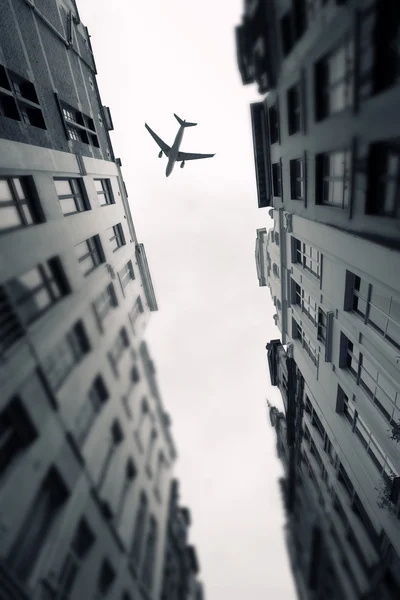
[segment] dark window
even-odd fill
[[[106,598],[115,580],[116,574],[114,570],[109,561],[105,559],[102,564],[98,580],[98,593],[101,598]]]
[[[28,325],[37,319],[64,296],[69,293],[69,288],[60,262],[58,258],[52,258],[48,262],[37,266],[20,276],[7,283],[6,287],[11,298],[16,306],[18,312],[23,322]]]
[[[268,110],[269,118],[270,138],[271,144],[277,143],[279,140],[279,123],[277,106],[273,104]]]
[[[351,106],[353,102],[354,74],[354,45],[352,39],[348,39],[339,47],[316,63],[315,68],[315,89],[316,97],[315,101],[316,113],[316,120],[321,120],[325,118],[329,115]]]
[[[359,80],[360,84],[359,91],[361,99],[365,99],[384,90],[399,81],[400,75],[400,56],[398,42],[398,26],[400,19],[400,5],[396,2],[376,2],[360,13]]]
[[[114,287],[114,286],[111,282],[106,288],[95,300],[93,304],[96,316],[101,329],[103,323],[111,312],[113,308],[117,307],[118,303]]]
[[[131,551],[131,555],[133,560],[136,565],[139,565],[141,560],[143,543],[144,543],[144,536],[147,525],[148,503],[146,495],[142,492],[140,498],[140,503],[137,512],[135,522],[135,526]]]
[[[301,103],[300,84],[297,84],[288,89],[287,94],[288,123],[288,130],[290,136],[296,133],[300,130],[302,126]]]
[[[367,214],[374,214],[394,218],[400,218],[400,144],[399,140],[395,139],[389,142],[373,144],[370,146],[368,160],[368,188],[366,210]]]
[[[9,177],[7,178],[0,178],[0,232],[4,232],[23,227],[39,223],[45,221],[41,211],[31,177]]]
[[[132,309],[129,314],[130,319],[132,328],[135,334],[135,325],[138,318],[144,311],[143,304],[141,299],[139,295],[134,304]]]
[[[126,244],[122,226],[121,224],[117,224],[110,228],[109,229],[110,241],[114,252],[124,245]]]
[[[129,261],[121,271],[120,271],[119,275],[122,289],[124,290],[127,285],[135,278],[133,268],[132,261]]]
[[[291,193],[291,198],[297,200],[305,200],[305,182],[304,161],[301,159],[295,159],[290,161],[290,171]]]
[[[55,346],[50,354],[42,361],[43,369],[52,387],[55,391],[59,388],[77,364],[81,362],[90,349],[90,347],[86,332],[82,322],[78,321],[67,335]]]
[[[274,196],[279,197],[281,197],[282,193],[281,192],[281,170],[280,163],[274,163],[272,164],[273,186],[273,190]]]
[[[296,40],[299,40],[304,33],[306,29],[307,25],[307,4],[310,3],[305,0],[294,0],[293,5],[293,17],[294,25]]]
[[[60,571],[58,582],[58,589],[57,600],[70,600],[72,590],[80,569],[83,562],[93,545],[95,540],[94,536],[85,520],[82,518],[76,530],[69,550]]]
[[[17,313],[14,309],[4,286],[0,286],[0,311],[1,315],[0,322],[0,362],[2,362],[6,359],[6,354],[19,339],[25,335],[25,330]]]
[[[42,483],[22,526],[18,536],[9,556],[9,562],[13,570],[19,579],[23,581],[27,580],[39,558],[54,524],[56,517],[67,498],[68,494],[67,489],[55,469],[50,470]]]
[[[87,276],[98,267],[101,263],[105,262],[102,248],[99,236],[96,235],[82,242],[75,246],[75,249],[78,260],[83,270],[85,276]]]
[[[113,364],[117,365],[119,362],[125,349],[129,346],[129,340],[127,332],[124,326],[120,330],[116,338],[110,351],[110,357]]]
[[[317,155],[316,160],[316,181],[317,203],[344,208],[349,207],[350,195],[351,169],[351,153],[348,151],[334,151],[336,152],[325,153]]]
[[[64,215],[69,215],[78,212],[82,212],[90,209],[90,206],[84,192],[82,180],[77,178],[59,179],[58,178],[54,180],[58,197],[60,201],[61,208]]]
[[[19,398],[15,396],[0,413],[0,481],[11,465],[34,440],[38,435],[26,411]]]
[[[99,147],[99,143],[93,119],[81,112],[66,104],[62,103],[61,105],[62,111],[62,115],[69,139],[76,141],[80,141],[84,143]]]
[[[327,316],[325,312],[320,308],[318,310],[318,339],[321,341],[325,344],[326,343],[327,333]]]
[[[115,519],[116,523],[118,523],[123,514],[125,509],[125,505],[128,493],[133,483],[137,473],[136,468],[133,462],[132,458],[128,457],[125,468],[125,476],[121,492],[119,496],[118,505],[116,510]]]
[[[152,588],[154,567],[156,551],[157,547],[157,523],[152,515],[150,518],[144,558],[142,577],[143,582],[146,588],[150,590]]]
[[[282,50],[285,57],[291,52],[295,42],[294,36],[294,32],[292,18],[292,12],[288,11],[282,18],[280,24],[281,28],[281,32]]]
[[[86,400],[76,420],[76,429],[75,427],[76,438],[79,446],[82,447],[86,440],[91,430],[98,415],[101,411],[105,402],[110,397],[106,386],[101,376],[99,374],[94,380],[88,392]]]
[[[46,127],[41,109],[34,85],[32,83],[13,72],[6,69],[0,65],[0,115],[43,129],[46,129]]]
[[[110,179],[94,179],[95,186],[99,200],[101,206],[110,205],[115,203],[112,191]]]

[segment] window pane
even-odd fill
[[[400,325],[398,324],[394,321],[389,320],[388,324],[387,333],[386,335],[396,348],[400,349]]]
[[[69,197],[71,198],[65,198],[61,200],[60,199],[60,203],[63,214],[68,214],[72,213],[77,212],[77,208],[73,197]]]
[[[377,386],[376,393],[376,397],[375,402],[388,420],[392,417],[393,411],[394,408],[386,394]]]
[[[17,210],[15,206],[3,207],[2,208],[0,203],[0,230],[4,230],[19,226],[21,225],[21,220]]]
[[[19,312],[23,320],[27,323],[31,323],[34,319],[38,317],[40,313],[44,311],[52,302],[48,290],[44,289],[38,293],[24,301],[19,307]]]
[[[55,180],[55,184],[58,196],[64,195],[68,195],[72,194],[72,191],[71,186],[69,180]]]
[[[0,180],[0,202],[10,200],[12,200],[12,196],[10,188],[8,182],[5,180]]]
[[[348,96],[346,86],[344,81],[335,86],[330,92],[329,99],[330,97],[330,111],[335,112],[341,110],[345,108],[347,104],[347,98]]]
[[[329,82],[330,84],[341,79],[345,76],[346,70],[346,54],[345,47],[341,47],[338,51],[333,54],[329,59]]]
[[[21,207],[22,211],[24,215],[25,219],[27,225],[30,225],[34,223],[34,219],[32,215],[32,213],[28,204],[22,204]]]
[[[75,249],[78,260],[82,258],[85,255],[89,253],[89,249],[86,239],[85,241],[75,246]]]
[[[32,289],[43,283],[43,278],[37,266],[35,268],[25,273],[18,278],[19,283],[29,289]]]
[[[389,315],[390,298],[387,297],[383,295],[377,290],[373,287],[371,295],[371,303],[385,313]]]
[[[102,180],[95,179],[94,181],[95,187],[98,192],[102,192],[103,190]]]
[[[14,178],[13,181],[19,199],[25,199],[25,195],[20,179],[16,178]]]

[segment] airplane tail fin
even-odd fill
[[[180,125],[184,125],[186,127],[190,127],[198,125],[196,124],[198,123],[187,122],[181,119],[174,113],[175,118],[176,118]]]

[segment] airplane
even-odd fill
[[[171,174],[176,162],[181,162],[181,168],[185,167],[185,161],[212,157],[216,154],[200,154],[181,152],[179,150],[185,128],[188,127],[196,126],[198,123],[187,122],[181,119],[174,113],[174,115],[180,125],[179,129],[172,147],[169,146],[155,134],[149,126],[145,123],[146,128],[161,149],[158,155],[159,159],[163,156],[163,152],[169,160],[166,169],[166,178]]]

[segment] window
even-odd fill
[[[302,327],[293,319],[293,337],[300,340],[302,346],[310,358],[314,365],[317,365],[317,350],[314,344],[308,336],[304,331]]]
[[[5,361],[7,352],[11,349],[16,342],[25,335],[25,330],[18,315],[14,309],[4,286],[0,286],[0,312],[2,316],[0,320],[0,363]]]
[[[61,103],[62,116],[67,133],[70,140],[83,142],[83,143],[92,145],[99,148],[99,143],[93,119],[81,112],[66,104]]]
[[[315,327],[317,324],[317,312],[318,310],[316,301],[307,291],[292,280],[294,284],[295,288],[295,299],[296,303],[300,306],[302,311],[312,323]]]
[[[114,286],[111,282],[102,293],[97,297],[93,303],[94,310],[99,324],[101,330],[104,322],[112,310],[112,309],[117,307],[118,303]]]
[[[147,448],[146,459],[145,464],[146,462],[146,468],[148,472],[149,475],[152,476],[152,466],[154,449],[156,444],[157,438],[157,432],[153,429],[151,432],[149,443]]]
[[[88,392],[85,403],[78,415],[76,422],[75,433],[78,445],[82,447],[88,437],[98,415],[101,411],[105,403],[109,397],[108,391],[102,377],[99,374],[94,380]]]
[[[112,191],[111,183],[109,179],[94,179],[94,182],[100,204],[100,206],[110,205],[115,203],[114,197]]]
[[[51,468],[42,483],[18,535],[15,543],[10,553],[8,560],[14,572],[21,581],[27,581],[33,570],[40,556],[54,524],[57,515],[68,496],[68,492],[62,480],[55,469]]]
[[[150,518],[145,550],[142,575],[142,580],[145,587],[150,590],[152,588],[154,567],[156,553],[157,543],[157,523],[154,517],[152,515]]]
[[[343,209],[349,207],[351,168],[351,153],[348,151],[337,151],[339,152],[324,153],[316,156],[316,179],[317,203],[338,207]]]
[[[281,20],[281,35],[282,47],[283,55],[286,56],[290,53],[295,43],[293,26],[292,19],[292,12],[288,11]]]
[[[273,104],[268,110],[269,117],[270,139],[271,144],[277,143],[279,140],[279,122],[277,106]]]
[[[280,163],[273,163],[272,165],[273,187],[273,192],[274,196],[279,197],[281,197],[281,170]]]
[[[301,130],[302,124],[301,105],[301,101],[300,84],[297,84],[288,89],[287,94],[288,123],[288,132],[290,136],[296,133]]]
[[[319,340],[325,344],[326,344],[327,336],[327,316],[325,312],[320,308],[318,310],[318,340]]]
[[[114,582],[116,577],[116,573],[110,563],[107,559],[103,560],[99,575],[97,587],[98,593],[98,598],[106,598],[109,593]]]
[[[69,550],[59,574],[57,600],[69,600],[73,591],[74,584],[82,564],[88,554],[94,543],[95,539],[92,532],[84,519],[81,519],[76,530]]]
[[[108,229],[109,234],[111,238],[109,238],[114,252],[120,248],[122,246],[126,244],[122,226],[121,224],[116,224],[116,225]]]
[[[127,332],[125,328],[126,327],[122,327],[119,332],[109,352],[112,363],[116,366],[119,362],[125,349],[129,346],[129,340]]]
[[[6,117],[43,129],[47,129],[45,123],[36,92],[35,87],[32,83],[13,72],[6,69],[0,65],[0,115]]]
[[[69,215],[78,212],[83,212],[90,209],[90,206],[84,192],[81,179],[76,178],[62,179],[54,179],[58,197],[61,205],[61,209],[64,215]]]
[[[292,260],[293,262],[301,265],[318,279],[321,279],[321,263],[322,257],[320,252],[308,244],[297,239],[292,236]]]
[[[115,519],[117,524],[119,522],[123,514],[128,493],[133,483],[137,473],[136,468],[131,458],[128,458],[125,469],[125,477],[122,490],[120,495]]]
[[[300,200],[305,200],[305,182],[304,161],[301,159],[295,159],[290,161],[290,172],[291,194],[291,199]]]
[[[75,251],[79,262],[83,270],[84,275],[87,276],[95,270],[101,263],[105,262],[104,256],[99,236],[96,235],[82,242],[75,246]]]
[[[135,334],[135,326],[136,322],[140,315],[144,312],[143,303],[140,297],[141,296],[138,296],[129,314],[130,319],[132,328]]]
[[[100,490],[107,476],[111,461],[119,445],[124,439],[124,433],[118,420],[116,418],[111,425],[110,434],[108,437],[108,447],[107,452],[100,471],[97,484],[98,490]]]
[[[0,413],[0,482],[12,464],[37,437],[37,432],[23,405],[18,397],[14,397]]]
[[[389,294],[380,290],[354,274],[347,272],[347,281],[346,285],[351,285],[353,290],[352,303],[351,308],[358,315],[397,350],[400,350],[400,301]]]
[[[376,2],[360,13],[359,77],[360,82],[359,93],[362,100],[382,91],[399,81],[400,71],[400,55],[398,51],[398,25],[400,17],[399,6],[397,2]]]
[[[54,347],[52,351],[42,362],[44,372],[53,390],[57,391],[74,368],[77,365],[82,361],[84,357],[89,351],[90,347],[86,332],[82,322],[78,321],[67,335]]]
[[[121,284],[122,289],[124,290],[127,285],[133,280],[135,279],[132,263],[132,261],[129,261],[125,266],[119,273],[119,276]]]
[[[372,214],[386,217],[400,219],[400,140],[394,139],[389,142],[372,144],[369,149],[368,162],[368,185],[366,209],[367,214]]]
[[[355,349],[353,344],[342,332],[341,337],[341,346],[340,367],[347,368],[356,380],[357,384],[361,387],[383,416],[391,426],[395,425],[400,419],[400,393],[384,374],[378,370],[368,358]]]
[[[140,503],[138,508],[135,522],[135,526],[131,551],[132,560],[138,567],[140,564],[142,553],[142,548],[144,541],[144,536],[147,525],[148,502],[146,496],[143,491],[140,496]]]
[[[334,113],[342,110],[351,106],[353,102],[354,74],[354,47],[353,40],[348,39],[339,47],[316,63],[315,69],[316,111],[316,120],[319,121]]]
[[[20,276],[6,283],[6,287],[9,294],[16,307],[21,320],[27,325],[31,324],[48,310],[53,305],[58,302],[61,298],[69,293],[69,288],[62,269],[61,264],[58,258],[53,258],[48,261],[31,269]]]
[[[44,221],[44,217],[40,209],[31,177],[10,177],[8,178],[0,178],[0,232],[5,232],[39,223]]]

